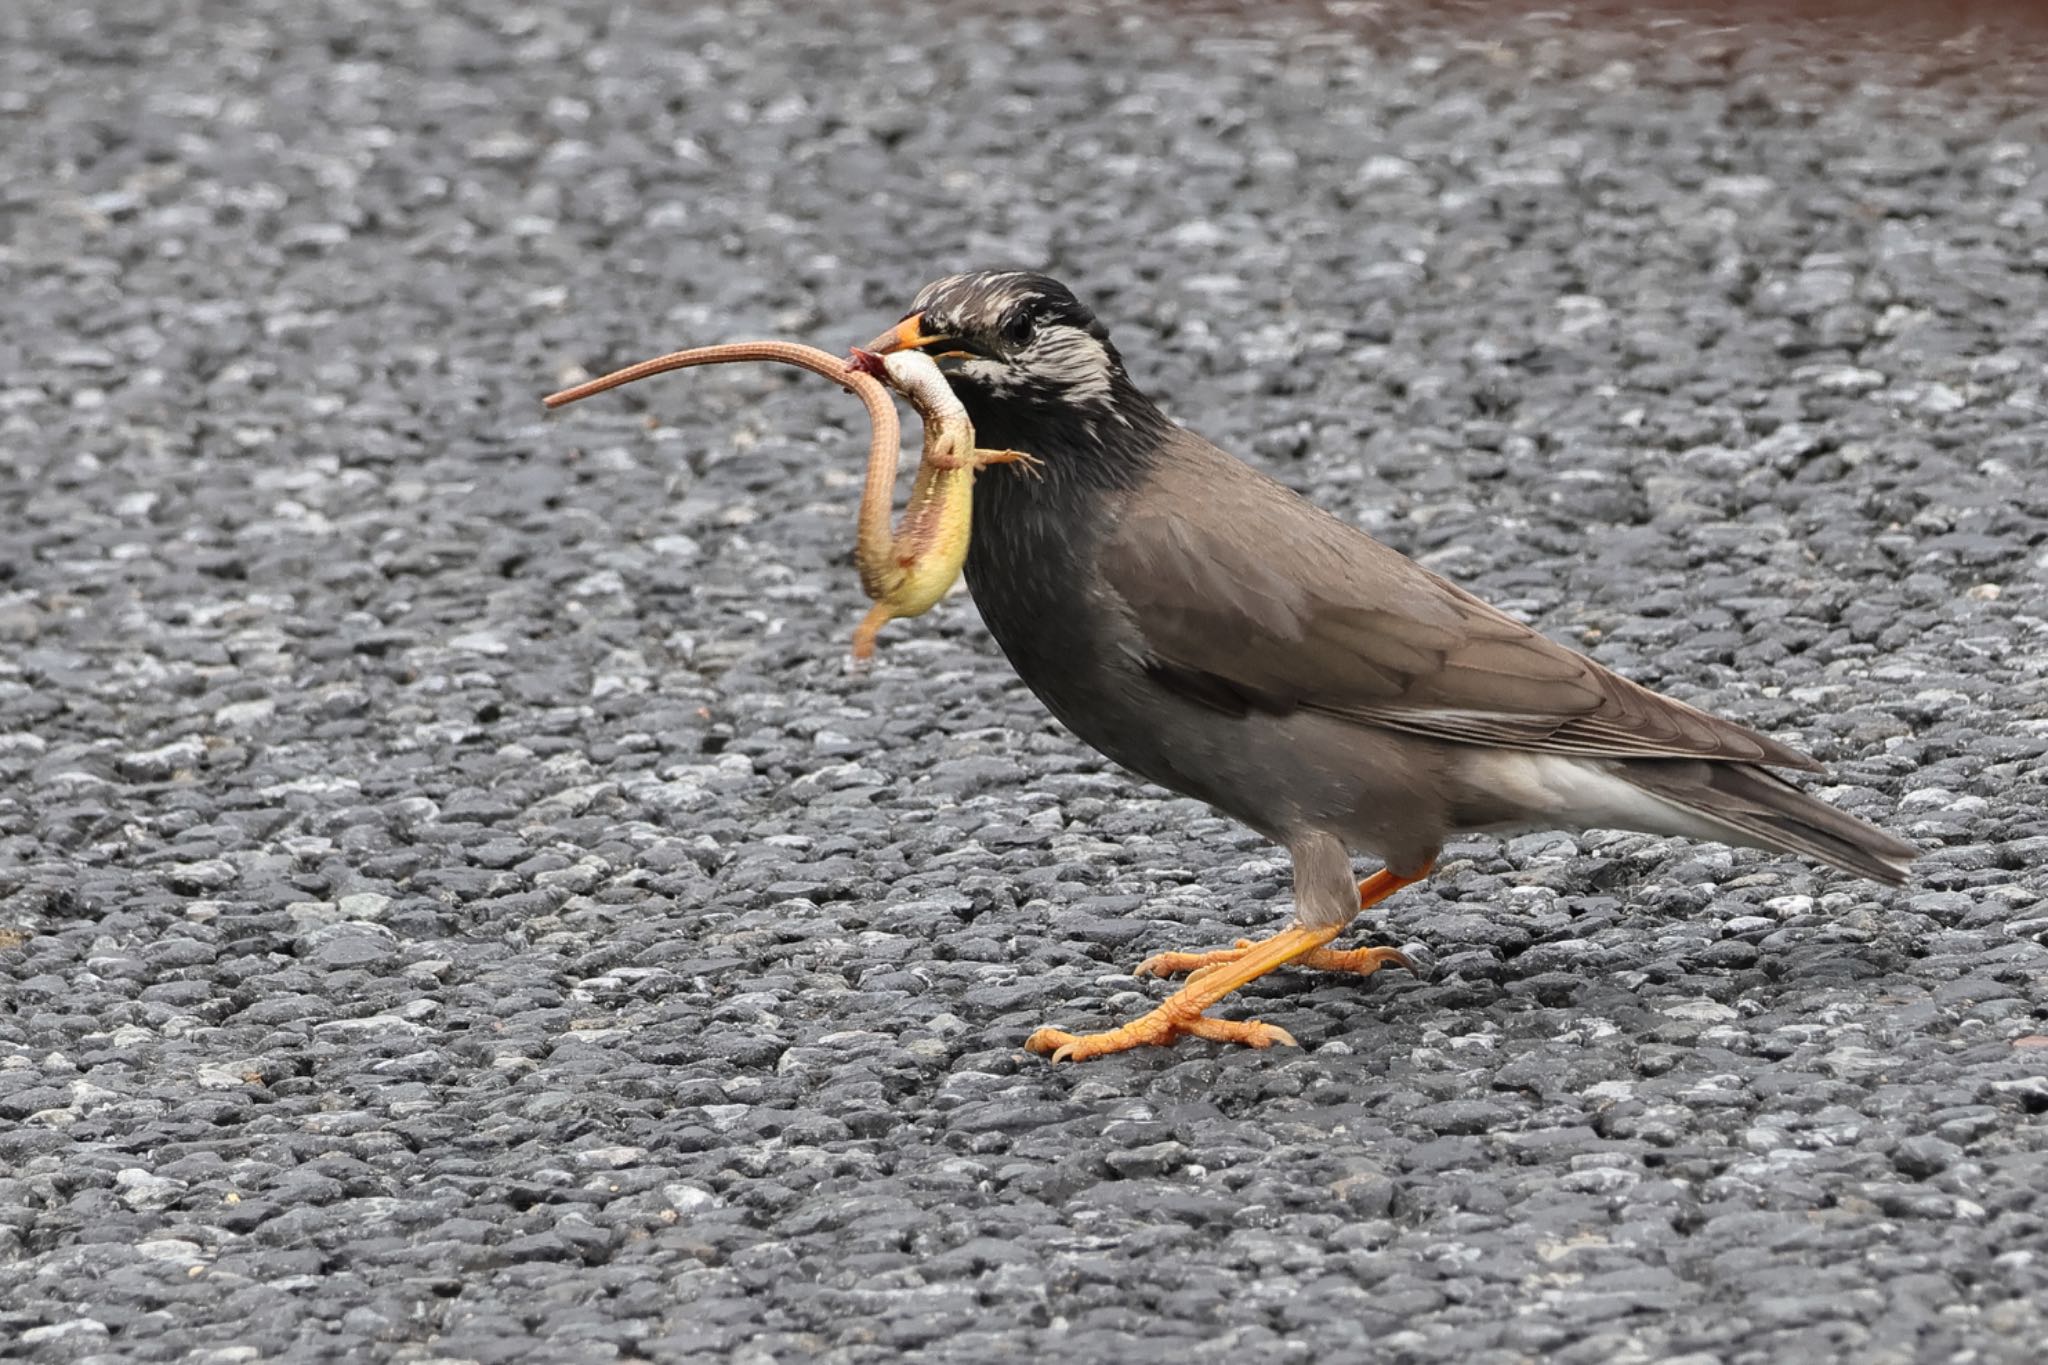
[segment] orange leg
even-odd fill
[[[1337,950],[1318,948],[1295,959],[1294,965],[1319,970],[1368,976],[1385,966],[1397,966],[1414,973],[1416,965],[1398,949],[1368,948]],[[1236,960],[1256,944],[1254,940],[1240,938],[1231,949],[1198,953],[1170,952],[1156,954],[1140,963],[1133,973],[1140,976],[1163,976],[1198,972]],[[1431,869],[1427,867],[1413,879],[1401,879],[1383,870],[1358,883],[1360,910],[1371,907],[1401,887],[1424,879]]]
[[[1052,1061],[1081,1061],[1143,1045],[1164,1046],[1183,1034],[1263,1048],[1277,1043],[1294,1046],[1296,1041],[1284,1029],[1254,1021],[1240,1022],[1208,1018],[1204,1012],[1233,991],[1282,965],[1298,961],[1310,965],[1350,964],[1337,969],[1370,971],[1391,960],[1408,967],[1408,959],[1394,950],[1376,949],[1328,953],[1324,947],[1341,930],[1341,926],[1306,928],[1296,926],[1257,942],[1244,941],[1235,949],[1213,954],[1172,954],[1150,959],[1138,970],[1143,973],[1163,958],[1182,959],[1197,972],[1185,985],[1150,1012],[1129,1023],[1099,1034],[1075,1035],[1053,1028],[1040,1028],[1026,1041],[1027,1050],[1051,1054]],[[1383,869],[1359,884],[1361,910],[1427,875],[1427,870],[1405,879]]]

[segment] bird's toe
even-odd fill
[[[1238,1021],[1200,1016],[1183,1024],[1181,1032],[1211,1041],[1236,1043],[1258,1049],[1263,1049],[1276,1045],[1299,1048],[1299,1042],[1285,1029],[1256,1020]]]
[[[1026,1050],[1041,1054],[1050,1054],[1055,1063],[1070,1059],[1073,1046],[1081,1040],[1078,1036],[1055,1028],[1042,1027],[1031,1034],[1024,1044]]]
[[[1191,972],[1197,973],[1206,968],[1237,960],[1254,944],[1249,938],[1236,941],[1232,949],[1196,953],[1172,951],[1152,955],[1141,962],[1134,970],[1134,975],[1141,977],[1160,977]]]
[[[1025,1041],[1026,1050],[1048,1056],[1054,1064],[1067,1061],[1079,1062],[1144,1046],[1165,1046],[1184,1036],[1263,1049],[1276,1045],[1295,1047],[1299,1042],[1283,1028],[1258,1021],[1237,1021],[1161,1009],[1106,1032],[1078,1035],[1050,1027],[1038,1029]]]

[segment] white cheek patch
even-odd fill
[[[971,359],[960,362],[953,372],[962,378],[973,382],[985,391],[993,393],[1006,393],[1015,391],[1022,387],[1018,376],[1010,367],[989,359]]]
[[[1057,326],[1045,329],[1020,358],[1021,367],[1043,383],[1056,387],[1070,400],[1083,403],[1106,404],[1110,398],[1112,367],[1107,352],[1097,340],[1080,329],[1068,326]]]

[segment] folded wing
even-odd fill
[[[1131,504],[1102,547],[1100,565],[1109,587],[1122,599],[1144,644],[1143,666],[1170,688],[1225,712],[1313,710],[1368,725],[1450,740],[1591,757],[1694,757],[1819,770],[1816,760],[1762,735],[1636,685],[1504,614],[1353,528],[1324,515],[1303,519],[1301,499],[1216,451],[1214,459],[1195,462],[1191,477],[1207,486]],[[1187,480],[1186,466],[1167,461],[1165,478]]]

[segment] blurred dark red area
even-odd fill
[[[1541,14],[1571,23],[1638,28],[1661,19],[1749,32],[1774,41],[1799,40],[1851,50],[1893,49],[1907,52],[1928,44],[1952,43],[1980,49],[1986,61],[2005,62],[2018,55],[2010,46],[2017,43],[2032,56],[2048,49],[2048,0],[1166,0],[1168,9],[1251,16],[1278,11],[1310,12],[1371,28],[1397,29],[1403,20],[1424,16],[1469,20],[1477,30],[1489,20],[1506,21]]]
[[[1567,13],[1635,15],[1662,13],[1699,20],[1734,23],[1768,23],[1804,20],[1848,23],[1878,37],[1889,31],[1944,29],[1957,32],[1982,24],[2015,25],[2048,29],[2048,8],[2039,0],[1655,0],[1651,3],[1627,3],[1623,0],[1589,0],[1539,6],[1521,3],[1513,8],[1545,8]]]

